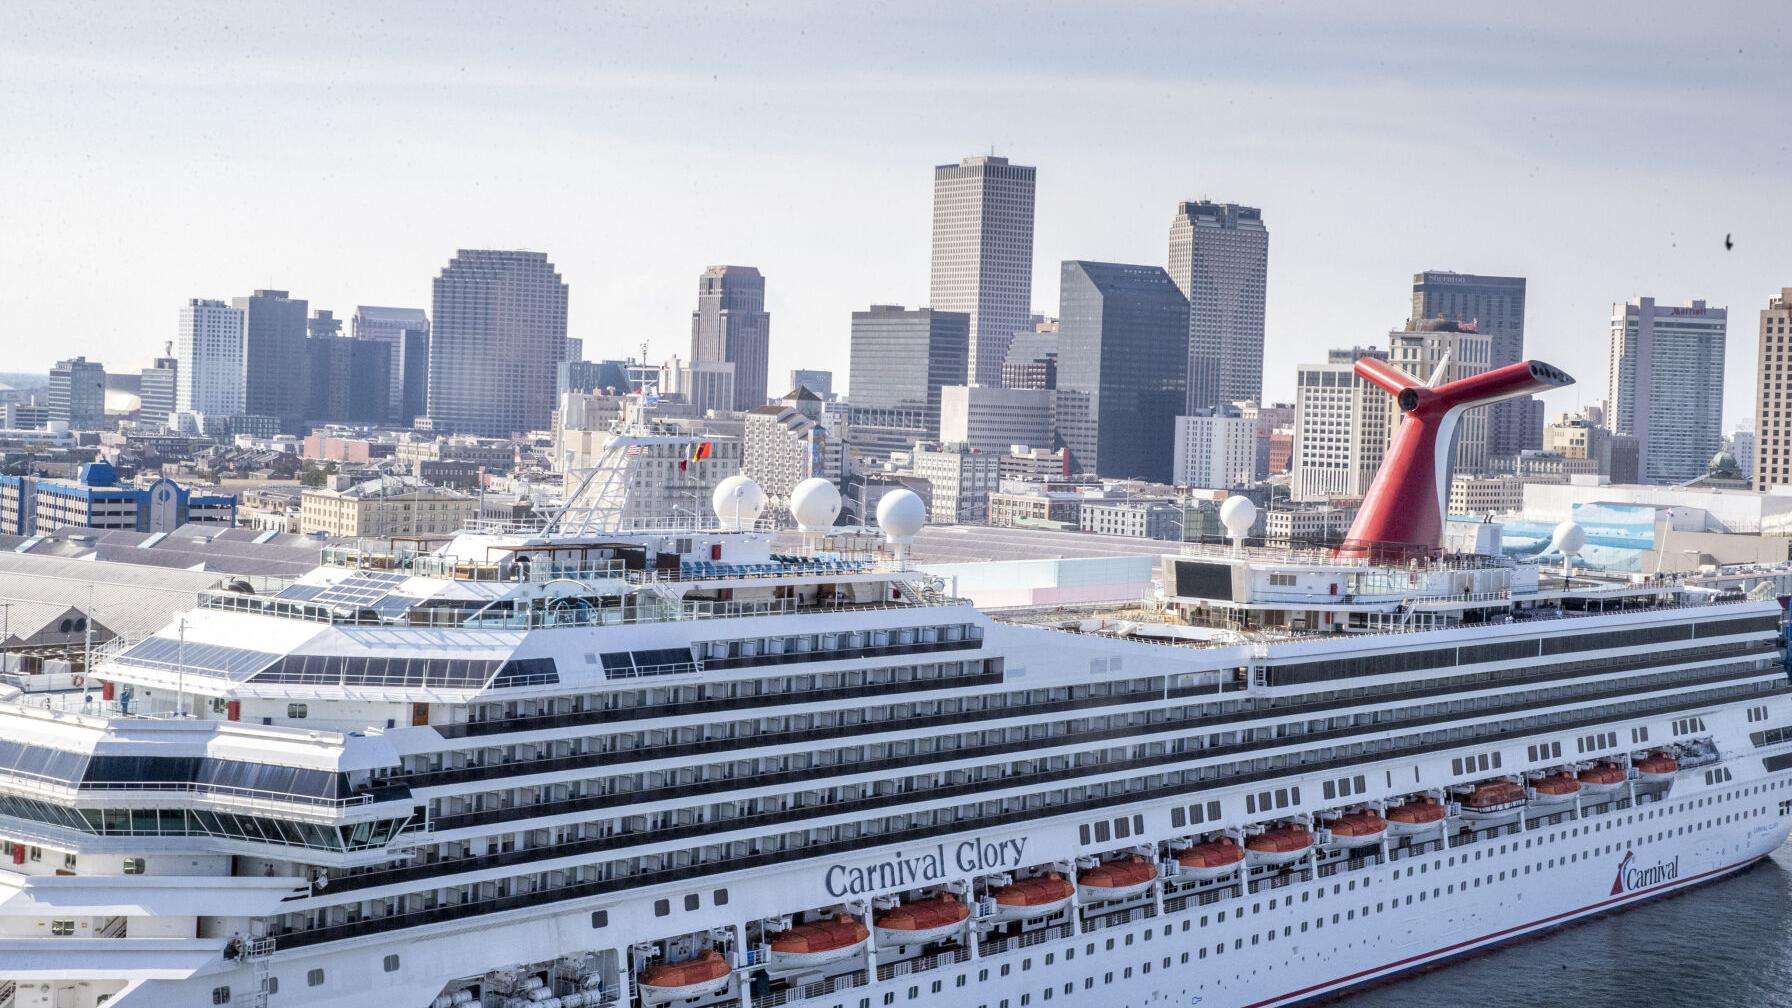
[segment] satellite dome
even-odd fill
[[[1549,550],[1568,556],[1578,554],[1586,545],[1586,532],[1583,526],[1571,520],[1564,520],[1554,527]]]
[[[763,510],[765,499],[764,493],[755,480],[743,474],[736,474],[721,481],[712,493],[712,507],[723,529],[738,530],[751,526],[759,517]]]
[[[903,544],[911,542],[926,522],[926,506],[918,495],[907,489],[898,489],[885,494],[879,502],[876,511],[876,522],[889,542]]]
[[[1248,498],[1234,494],[1226,499],[1220,509],[1220,519],[1229,536],[1234,539],[1242,539],[1247,537],[1255,524],[1258,512],[1256,505]]]
[[[803,531],[817,532],[824,531],[832,527],[841,510],[842,502],[839,491],[831,482],[819,477],[810,477],[797,484],[790,497],[790,512]]]

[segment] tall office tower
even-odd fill
[[[429,317],[425,310],[363,305],[357,307],[351,322],[351,333],[355,338],[381,340],[389,346],[388,372],[390,384],[387,420],[397,425],[408,426],[427,409]]]
[[[968,371],[967,348],[969,316],[962,312],[923,308],[910,310],[898,305],[871,305],[867,310],[854,312],[851,321],[849,400],[854,408],[918,410],[925,416],[924,429],[929,440],[939,438],[940,391],[943,386],[966,384]]]
[[[296,432],[307,411],[309,392],[301,378],[306,372],[307,301],[291,298],[286,290],[256,290],[251,296],[233,299],[232,304],[243,313],[244,413],[276,417],[285,432]]]
[[[1325,363],[1298,367],[1290,469],[1290,497],[1296,501],[1322,501],[1335,497],[1363,496],[1384,459],[1390,430],[1392,398],[1380,389],[1363,381],[1354,373],[1354,362],[1363,356],[1386,360],[1388,352],[1375,347],[1330,350]]]
[[[1030,317],[1036,168],[1012,164],[1002,156],[971,156],[954,165],[938,165],[934,171],[930,304],[936,310],[967,313],[969,383],[989,385],[1001,384],[1002,365],[1014,334],[1028,327]]]
[[[833,398],[833,372],[828,370],[808,369],[793,369],[790,373],[790,388],[805,387],[825,401]]]
[[[1495,368],[1525,360],[1524,342],[1526,279],[1521,277],[1489,276],[1433,270],[1413,275],[1411,319],[1441,318],[1476,323],[1478,331],[1490,338],[1490,366]],[[1507,456],[1539,448],[1544,417],[1540,401],[1531,396],[1494,403],[1486,409],[1489,456]]]
[[[47,393],[49,420],[66,422],[71,430],[98,430],[105,426],[105,369],[100,363],[88,361],[83,355],[56,362],[50,371]]]
[[[379,340],[323,335],[307,339],[307,388],[311,391],[305,417],[313,422],[367,425],[384,424],[388,409],[390,353],[388,343]]]
[[[1752,471],[1755,490],[1764,491],[1773,486],[1792,484],[1792,286],[1771,298],[1760,314],[1754,464]]]
[[[1490,370],[1491,342],[1487,335],[1478,331],[1475,323],[1433,318],[1409,321],[1404,329],[1391,331],[1388,360],[1421,382],[1428,382],[1442,365],[1442,381],[1453,381]],[[1454,472],[1461,475],[1473,475],[1487,472],[1490,462],[1488,409],[1470,409],[1460,415],[1452,455]]]
[[[434,430],[502,437],[547,428],[554,405],[556,369],[567,353],[567,287],[544,252],[461,249],[434,281],[428,358],[427,413]]]
[[[721,265],[708,267],[700,277],[697,309],[692,313],[692,364],[725,362],[734,364],[734,409],[743,411],[767,404],[769,362],[769,315],[765,310],[765,280],[756,267]]]
[[[1070,452],[1073,470],[1105,477],[1136,478],[1168,483],[1172,476],[1172,446],[1175,422],[1185,403],[1188,350],[1188,303],[1166,271],[1161,267],[1068,260],[1061,266],[1057,390],[1054,421],[1059,439]]]
[[[174,354],[178,358],[176,406],[177,412],[191,412],[217,417],[232,417],[244,414],[244,311],[221,301],[193,298],[182,307]]]
[[[155,359],[150,368],[142,369],[139,379],[139,401],[138,420],[153,424],[165,424],[177,406],[177,391],[178,361],[174,354],[173,342],[165,344],[164,355]]]
[[[326,336],[341,336],[342,320],[335,317],[331,310],[317,309],[312,314],[307,324],[307,332],[309,336],[317,337]]]
[[[1609,384],[1609,423],[1615,434],[1632,436],[1638,441],[1640,477],[1644,483],[1680,483],[1702,475],[1723,441],[1721,426],[1727,308],[1708,308],[1702,299],[1680,307],[1658,306],[1652,297],[1638,297],[1614,306],[1610,326]]]
[[[1186,412],[1192,414],[1234,402],[1261,399],[1268,233],[1258,208],[1202,201],[1179,203],[1170,229],[1168,271],[1191,305]]]

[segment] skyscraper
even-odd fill
[[[556,367],[567,355],[567,287],[544,252],[462,249],[434,280],[428,357],[427,414],[435,430],[497,436],[547,428],[554,407]]]
[[[176,408],[178,399],[177,384],[179,369],[172,340],[165,345],[165,354],[155,359],[151,367],[141,370],[139,380],[139,401],[138,420],[153,424],[165,424]]]
[[[357,307],[351,322],[351,334],[357,338],[379,340],[389,345],[389,385],[387,421],[397,425],[409,427],[427,408],[429,318],[425,310],[419,309],[361,305]]]
[[[244,390],[243,413],[276,417],[284,431],[295,432],[306,416],[309,394],[302,376],[306,373],[307,301],[291,298],[285,290],[256,290],[251,296],[232,299],[232,304],[243,313],[243,360]]]
[[[1324,364],[1301,365],[1297,370],[1295,414],[1290,467],[1290,497],[1296,501],[1323,501],[1333,497],[1361,496],[1366,492],[1385,455],[1391,421],[1392,397],[1354,374],[1354,362],[1360,357],[1387,358],[1387,350],[1360,347],[1330,351]]]
[[[953,165],[936,165],[934,175],[930,301],[933,309],[967,313],[969,382],[998,386],[1007,349],[1015,333],[1027,328],[1030,316],[1036,168],[1010,164],[1006,157],[972,155]]]
[[[192,412],[217,417],[232,417],[244,414],[244,340],[243,311],[222,301],[193,298],[182,307],[174,354],[178,358],[176,407],[179,412]]]
[[[925,416],[925,429],[930,440],[939,438],[941,387],[966,384],[968,317],[967,313],[924,308],[910,310],[898,305],[872,305],[866,310],[852,313],[849,384],[851,405],[858,408],[921,410]]]
[[[49,373],[47,394],[49,420],[66,422],[71,430],[99,430],[105,425],[105,369],[100,363],[88,361],[83,355],[56,362]]]
[[[1411,319],[1437,318],[1474,323],[1490,340],[1490,369],[1525,360],[1525,322],[1526,278],[1469,274],[1432,270],[1413,275]],[[1494,403],[1485,409],[1489,456],[1508,456],[1540,447],[1543,413],[1540,402],[1531,396]]]
[[[692,316],[692,364],[727,362],[734,365],[734,409],[743,411],[766,404],[769,363],[769,315],[765,310],[765,280],[756,267],[720,265],[708,267],[700,277],[698,305]]]
[[[1189,349],[1186,411],[1191,414],[1237,401],[1261,400],[1268,234],[1258,208],[1201,201],[1180,203],[1171,224],[1168,259],[1170,275],[1189,303]]]
[[[1057,434],[1069,451],[1074,470],[1106,477],[1138,478],[1167,483],[1172,479],[1172,447],[1175,418],[1184,411],[1188,354],[1188,303],[1165,270],[1152,266],[1066,260],[1061,266],[1056,415]]]
[[[1609,422],[1615,434],[1633,436],[1638,442],[1640,478],[1644,483],[1679,483],[1699,477],[1722,444],[1721,423],[1727,308],[1709,308],[1702,299],[1680,307],[1658,306],[1652,297],[1638,297],[1614,306],[1610,323]]]
[[[1771,298],[1760,313],[1754,462],[1750,470],[1756,490],[1764,491],[1773,486],[1792,484],[1792,286]]]

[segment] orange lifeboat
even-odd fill
[[[1671,782],[1676,776],[1679,769],[1679,762],[1667,753],[1658,751],[1634,763],[1642,779],[1652,783],[1662,783]]]
[[[1157,877],[1157,870],[1154,864],[1139,855],[1130,855],[1078,872],[1077,885],[1087,899],[1098,901],[1113,901],[1132,897],[1148,891]]]
[[[942,894],[932,897],[904,902],[891,909],[874,914],[874,922],[877,944],[882,947],[923,944],[944,940],[961,930],[970,912],[964,901]]]
[[[1390,832],[1398,836],[1406,836],[1424,832],[1437,826],[1446,818],[1446,809],[1441,803],[1427,798],[1417,798],[1388,809],[1385,816]]]
[[[1514,782],[1503,780],[1495,780],[1476,785],[1471,792],[1461,799],[1462,815],[1474,819],[1497,818],[1509,816],[1523,807],[1527,799],[1524,788]]]
[[[1581,783],[1576,777],[1566,772],[1562,771],[1532,781],[1530,787],[1532,803],[1542,805],[1559,804],[1573,800],[1581,792]]]
[[[1210,880],[1232,874],[1245,856],[1243,849],[1231,837],[1218,837],[1192,846],[1178,853],[1177,860],[1183,871],[1200,880]]]
[[[769,943],[768,963],[773,969],[790,970],[816,966],[846,958],[858,952],[864,945],[869,935],[868,930],[859,920],[845,914],[838,914],[831,919],[801,924],[777,934]]]
[[[1325,821],[1325,827],[1330,831],[1332,845],[1342,848],[1356,848],[1378,844],[1388,829],[1388,823],[1381,815],[1372,810],[1363,810],[1344,814]]]
[[[1294,862],[1306,855],[1315,846],[1312,832],[1302,824],[1284,823],[1247,837],[1245,844],[1246,857],[1252,864],[1265,865],[1281,865]]]
[[[726,989],[731,976],[731,969],[726,959],[716,950],[710,949],[698,957],[676,963],[660,963],[649,967],[640,974],[638,982],[644,1001],[650,1004],[662,1004],[705,996]]]
[[[1590,793],[1606,793],[1616,790],[1622,786],[1628,777],[1623,768],[1610,762],[1603,762],[1583,770],[1577,776],[1584,790]]]
[[[1057,912],[1068,904],[1074,891],[1072,884],[1055,871],[1042,875],[1022,879],[997,889],[991,894],[996,906],[994,915],[997,920],[1005,921],[1034,919]]]

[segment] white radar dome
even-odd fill
[[[1220,508],[1220,519],[1230,538],[1237,539],[1247,538],[1256,522],[1258,510],[1255,504],[1248,498],[1236,495],[1227,498]]]
[[[876,522],[889,542],[897,544],[911,543],[926,522],[926,507],[921,498],[909,489],[898,489],[885,494],[880,500],[876,510]]]
[[[721,481],[712,493],[712,508],[724,529],[738,530],[749,527],[758,519],[764,509],[765,495],[755,480],[743,474],[736,474]]]
[[[1567,556],[1578,554],[1586,546],[1586,532],[1583,526],[1571,520],[1565,520],[1554,527],[1550,546],[1551,552],[1557,552]]]
[[[810,477],[797,484],[790,497],[790,509],[792,516],[803,530],[813,532],[824,531],[832,527],[841,510],[842,502],[839,490],[830,482],[820,477]]]

